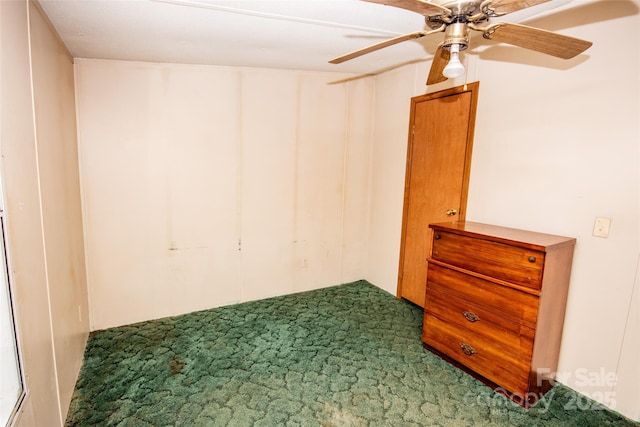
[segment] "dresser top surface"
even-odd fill
[[[479,238],[502,243],[524,246],[543,251],[563,246],[571,245],[575,245],[576,239],[569,237],[548,234],[482,223],[466,221],[459,222],[447,222],[430,224],[429,226],[435,230],[446,231],[462,235]]]

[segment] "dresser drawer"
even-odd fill
[[[524,355],[508,351],[502,346],[479,334],[474,334],[456,324],[442,320],[426,311],[424,319],[422,338],[425,343],[493,382],[499,384],[505,389],[513,393],[524,395],[528,387],[530,360]]]
[[[483,306],[497,313],[501,313],[505,316],[517,322],[527,322],[531,327],[535,325],[537,317],[539,297],[485,280],[429,262],[428,271],[427,295],[432,291],[448,294]],[[428,302],[424,307],[429,307]]]
[[[455,324],[471,336],[479,335],[489,340],[493,343],[504,347],[504,351],[514,355],[519,355],[525,358],[530,357],[533,347],[534,329],[510,320],[483,306],[445,294],[428,289],[426,296],[428,308],[426,313],[448,323]]]
[[[514,245],[510,245],[442,231],[435,231],[432,252],[432,258],[443,262],[502,280],[540,290],[542,277],[542,270],[544,263],[545,253]]]

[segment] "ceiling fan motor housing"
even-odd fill
[[[445,30],[445,39],[443,45],[443,49],[450,50],[451,46],[455,44],[459,45],[459,51],[462,51],[468,48],[469,40],[468,36],[469,30],[467,24],[464,22],[457,22],[448,25]]]
[[[450,10],[450,13],[430,16],[425,16],[426,23],[430,28],[435,29],[444,24],[446,27],[443,48],[449,51],[452,45],[459,45],[459,52],[468,48],[469,40],[468,36],[469,30],[468,23],[476,24],[489,20],[488,9],[492,2],[491,0],[458,0],[454,1],[450,0],[440,0],[435,2]]]

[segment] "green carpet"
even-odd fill
[[[66,422],[67,426],[476,426],[639,426],[560,385],[555,386],[540,403],[527,411],[506,400],[481,383],[422,348],[421,337],[422,312],[420,308],[396,298],[364,281],[329,288],[203,311],[95,332],[90,335],[83,364]]]

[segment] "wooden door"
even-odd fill
[[[412,98],[405,190],[398,287],[398,295],[424,308],[427,270],[426,260],[430,252],[431,232],[429,223],[464,220],[465,216],[477,99],[479,82]]]

